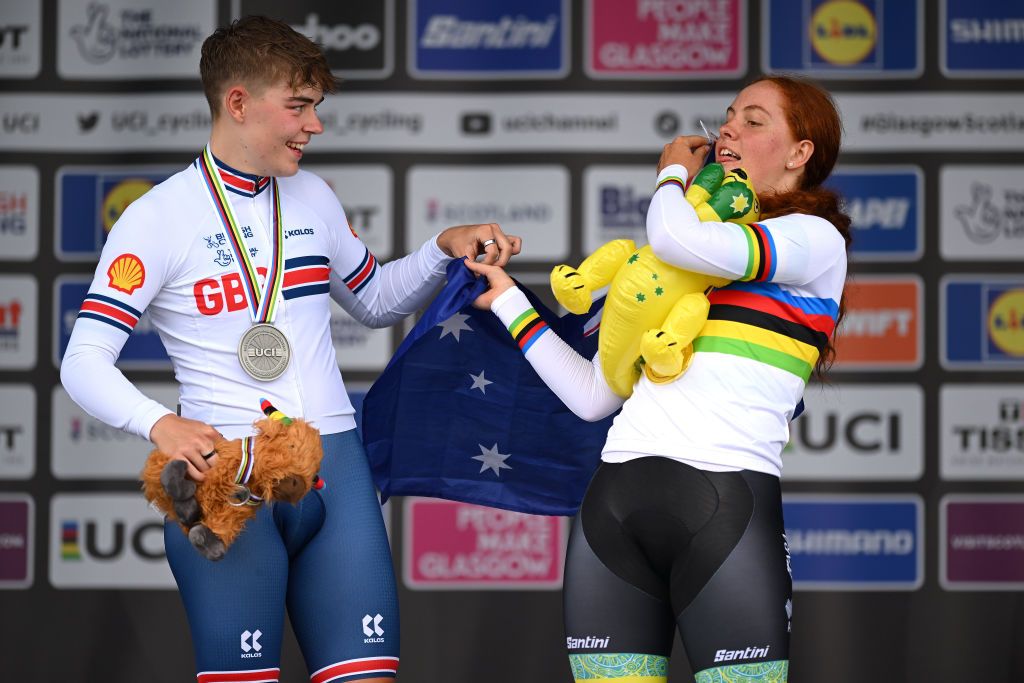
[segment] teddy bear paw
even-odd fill
[[[172,500],[185,500],[194,497],[196,489],[195,483],[187,478],[187,463],[183,460],[170,460],[164,467],[160,476],[160,483]]]
[[[200,524],[189,528],[188,537],[193,546],[205,557],[212,561],[217,561],[223,558],[227,548],[218,536],[204,525]]]
[[[640,353],[644,360],[644,370],[650,380],[657,382],[671,379],[681,374],[684,368],[685,347],[679,343],[672,334],[660,329],[650,329],[642,335],[640,345]]]
[[[567,265],[559,265],[554,268],[550,277],[552,291],[557,301],[570,312],[576,314],[582,314],[588,312],[592,304],[591,289],[587,284],[582,274],[577,270]]]

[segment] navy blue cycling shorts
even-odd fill
[[[320,472],[323,488],[310,491],[296,506],[280,503],[261,508],[219,562],[210,562],[193,548],[177,523],[165,522],[165,544],[168,560],[180,591],[189,620],[199,683],[277,682],[286,604],[312,683],[343,682],[375,677],[395,677],[399,652],[399,618],[397,592],[387,536],[365,453],[355,430],[322,437],[324,456]]]

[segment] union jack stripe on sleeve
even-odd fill
[[[314,255],[287,259],[285,263],[284,279],[282,291],[284,299],[288,300],[300,297],[319,294],[329,294],[329,280],[330,274],[328,257]]]
[[[86,295],[79,313],[77,317],[91,319],[106,323],[130,335],[141,316],[142,312],[113,298],[102,295],[90,293]]]
[[[364,256],[357,268],[343,278],[344,283],[353,294],[357,294],[367,285],[377,272],[378,268],[377,263],[373,255],[366,249]]]

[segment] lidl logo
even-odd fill
[[[1024,279],[1005,277],[964,275],[947,277],[941,282],[942,302],[940,308],[942,315],[942,364],[949,368],[994,367],[1020,369],[1024,367]]]
[[[57,212],[55,249],[59,259],[69,261],[96,261],[109,232],[130,204],[179,169],[95,168],[66,167],[59,170],[57,176]]]
[[[880,0],[765,0],[763,4],[762,43],[765,47],[766,71],[798,71],[828,75],[833,78],[865,76],[869,78],[908,77],[918,76],[923,70],[923,0],[895,2]]]
[[[827,63],[845,66],[862,62],[875,50],[878,38],[878,29],[873,12],[863,3],[850,0],[829,0],[816,8],[810,22],[810,41],[816,55]]]

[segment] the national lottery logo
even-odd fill
[[[110,61],[115,55],[123,59],[137,59],[141,57],[171,57],[192,51],[206,35],[198,23],[161,23],[155,20],[154,13],[150,8],[114,10],[109,4],[93,2],[88,5],[84,22],[72,26],[70,34],[78,48],[79,54],[87,61],[98,64]]]
[[[941,250],[943,258],[950,260],[1024,260],[1024,166],[991,167],[971,166],[945,166],[941,171]]]

